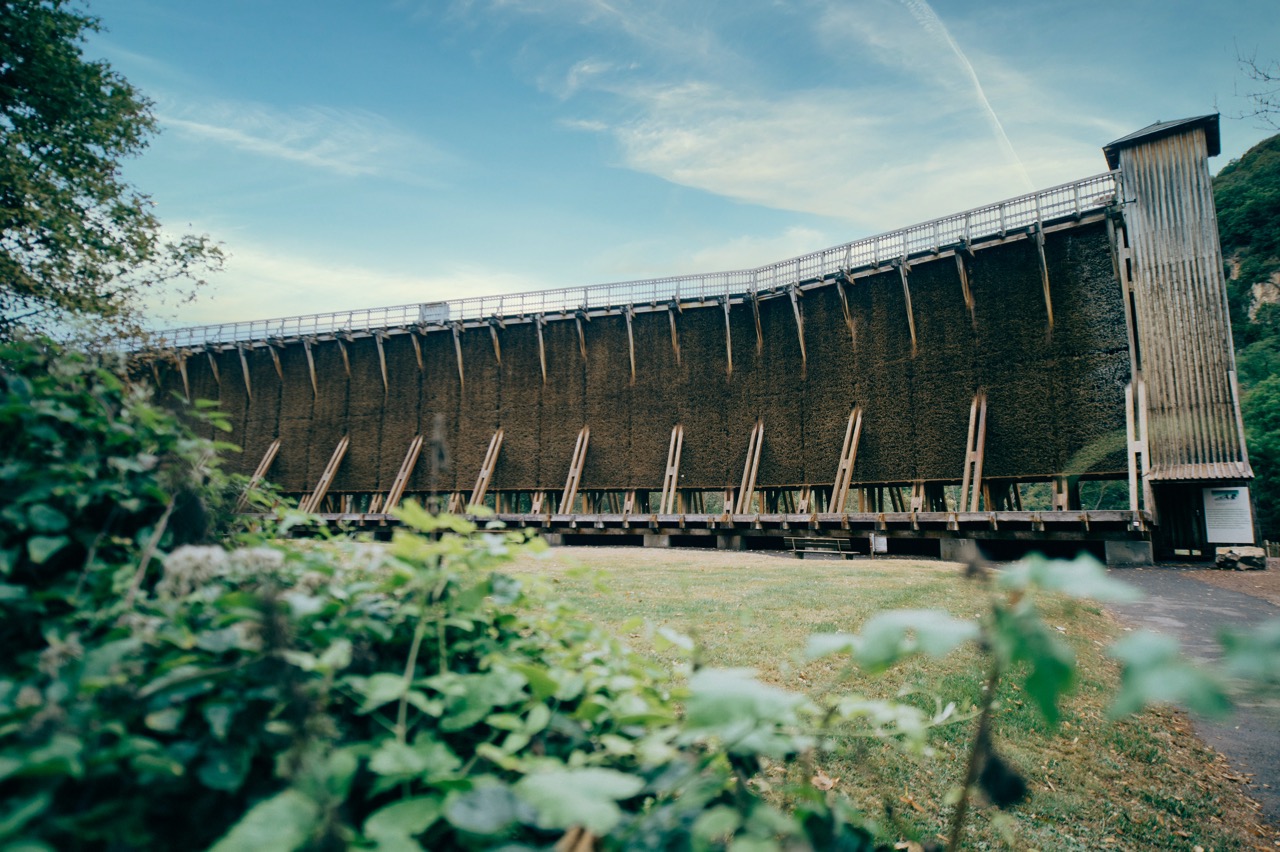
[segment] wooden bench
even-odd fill
[[[855,555],[851,540],[846,538],[794,537],[783,537],[788,549],[799,558],[804,559],[806,554],[834,554],[843,559]]]

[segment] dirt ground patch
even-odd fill
[[[1264,571],[1221,571],[1210,569],[1194,571],[1193,576],[1198,580],[1225,589],[1255,596],[1265,600],[1276,606],[1280,606],[1280,559],[1272,558],[1267,561],[1268,569]]]

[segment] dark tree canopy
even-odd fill
[[[44,327],[78,315],[106,321],[113,330],[127,330],[137,321],[138,297],[150,285],[182,277],[195,281],[200,269],[221,259],[217,248],[202,237],[185,237],[175,242],[164,242],[149,199],[124,181],[120,173],[120,160],[141,153],[156,128],[151,102],[105,62],[84,57],[85,36],[100,29],[100,23],[73,0],[0,0],[0,336],[20,324]]]

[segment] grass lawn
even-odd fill
[[[766,681],[818,698],[841,692],[888,698],[908,690],[914,702],[954,701],[962,711],[977,703],[984,668],[978,650],[966,647],[945,660],[912,662],[873,678],[849,671],[837,657],[806,663],[799,657],[811,632],[855,631],[870,614],[888,608],[939,608],[966,619],[984,611],[991,588],[963,577],[958,566],[940,562],[801,560],[753,553],[625,548],[561,548],[541,558],[523,557],[514,570],[520,577],[550,584],[556,595],[573,602],[604,625],[625,630],[635,651],[675,664],[676,652],[654,650],[653,627],[667,626],[695,638],[700,662],[711,667],[754,667]],[[1274,849],[1275,832],[1258,825],[1252,805],[1239,791],[1240,779],[1194,737],[1183,714],[1161,709],[1118,722],[1108,721],[1105,711],[1119,673],[1102,648],[1123,629],[1099,607],[1053,598],[1041,602],[1042,615],[1074,648],[1079,664],[1077,688],[1065,703],[1062,725],[1051,730],[1017,688],[1017,673],[1004,684],[994,732],[996,749],[1026,777],[1031,795],[999,820],[994,809],[981,807],[969,820],[966,848],[1188,850]],[[840,742],[836,751],[820,757],[818,766],[841,790],[901,837],[924,840],[942,836],[951,810],[943,801],[961,779],[973,723],[943,727],[933,736],[933,758],[915,759],[873,738]]]

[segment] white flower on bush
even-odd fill
[[[252,578],[274,573],[284,565],[284,554],[279,550],[268,547],[239,548],[228,555],[234,574],[241,577]]]
[[[159,597],[177,598],[184,597],[201,588],[209,581],[226,574],[229,566],[228,554],[218,546],[184,546],[175,550],[165,558],[163,575],[156,587],[156,592]]]

